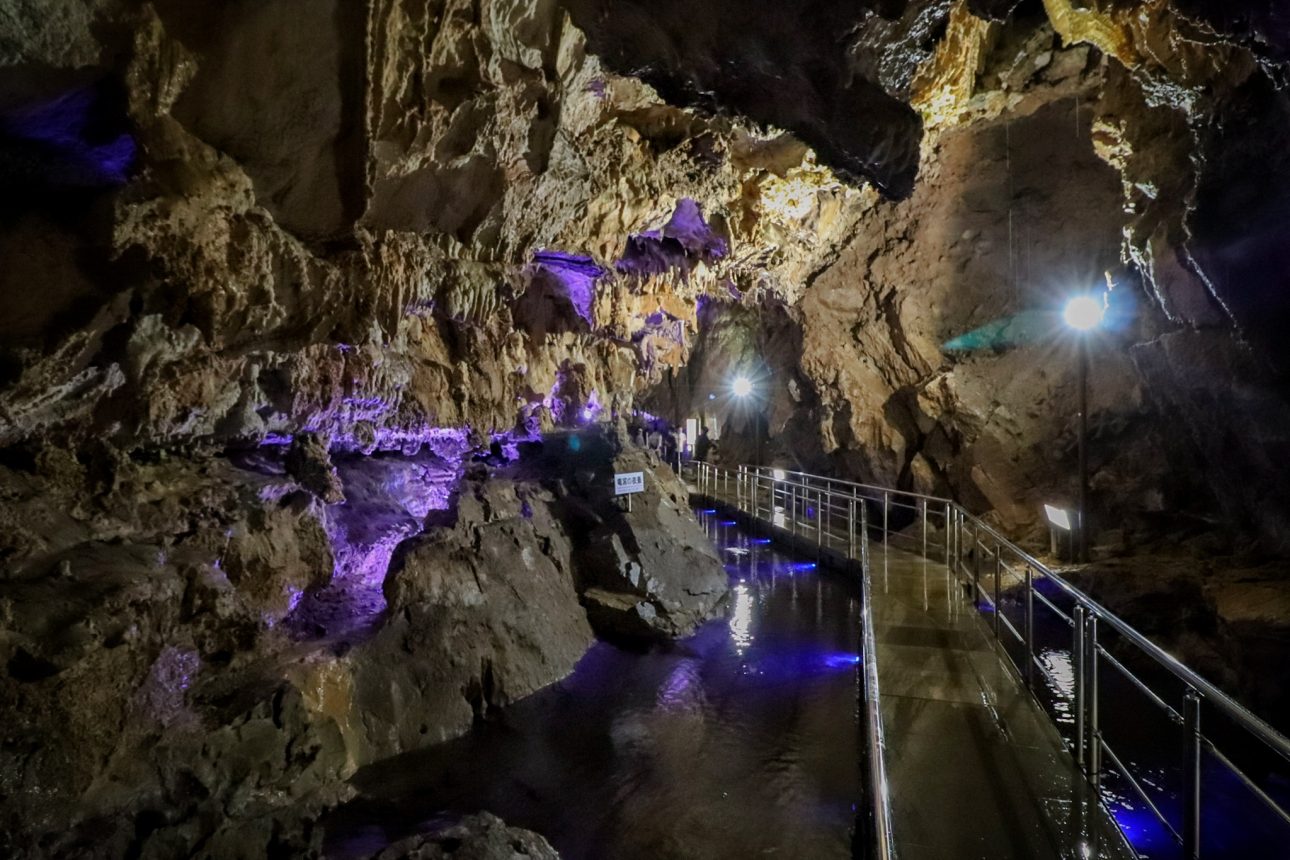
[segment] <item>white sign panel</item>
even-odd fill
[[[616,473],[614,478],[615,484],[615,496],[641,493],[645,490],[644,472],[633,472],[631,473]]]
[[[1060,509],[1048,504],[1044,505],[1046,515],[1049,521],[1058,528],[1066,530],[1071,530],[1071,523],[1068,510]]]

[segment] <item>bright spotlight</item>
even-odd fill
[[[732,387],[733,394],[738,397],[745,397],[752,393],[752,383],[747,377],[741,376],[734,380]]]
[[[1065,306],[1063,316],[1065,323],[1070,327],[1078,331],[1087,331],[1097,327],[1101,324],[1105,311],[1103,302],[1091,295],[1080,295],[1070,299]]]

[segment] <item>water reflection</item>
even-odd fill
[[[541,832],[568,860],[641,858],[850,857],[856,805],[861,802],[857,593],[849,582],[819,574],[813,566],[782,555],[711,514],[699,516],[722,552],[733,583],[728,619],[713,622],[671,648],[636,654],[602,644],[591,649],[568,679],[508,709],[498,722],[486,724],[459,740],[366,768],[355,781],[364,797],[343,808],[328,825],[328,851],[334,858],[354,857],[442,818],[487,809],[513,824]]]
[[[735,586],[732,591],[733,597],[733,606],[729,625],[730,637],[740,655],[744,654],[748,646],[752,644],[753,638],[751,630],[753,619],[753,594],[746,583],[742,582]]]

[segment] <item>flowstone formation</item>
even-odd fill
[[[451,736],[568,671],[595,634],[638,645],[684,634],[720,609],[726,581],[668,469],[626,443],[618,421],[641,408],[671,421],[714,409],[724,420],[720,457],[756,457],[955,497],[1022,537],[1036,534],[1037,504],[1068,492],[1073,458],[1071,356],[1053,326],[1055,301],[1074,287],[1108,286],[1114,325],[1094,344],[1093,507],[1102,546],[1127,551],[1151,534],[1178,543],[1203,523],[1265,549],[1284,550],[1290,502],[1278,469],[1287,446],[1284,257],[1287,25],[1274,3],[885,0],[684,4],[630,0],[390,0],[195,4],[176,0],[14,0],[0,11],[0,705],[0,849],[17,856],[262,856],[316,851],[315,813],[339,800],[354,766]],[[613,471],[646,471],[650,488],[627,515],[606,494]],[[759,402],[742,410],[726,394],[733,373],[755,372]]]

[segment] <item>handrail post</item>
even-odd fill
[[[926,499],[921,499],[922,517],[922,554],[924,559],[927,559],[928,525],[928,503]]]
[[[889,521],[890,493],[884,490],[883,499],[884,504],[883,509],[883,529],[884,553],[886,553],[890,546]]]
[[[945,559],[947,570],[952,571],[951,542],[951,506],[949,502],[945,502]]]
[[[1096,614],[1090,613],[1086,620],[1087,630],[1085,641],[1088,655],[1086,664],[1087,696],[1089,716],[1088,721],[1089,746],[1088,755],[1090,780],[1096,786],[1100,780],[1101,760],[1100,712],[1098,637],[1098,620]]]
[[[979,531],[979,526],[973,523],[972,536],[972,545],[971,552],[973,560],[973,604],[975,608],[980,609],[981,589],[980,583],[981,565],[981,547]]]
[[[1200,698],[1195,691],[1189,687],[1184,696],[1184,726],[1186,749],[1186,758],[1184,770],[1185,787],[1183,798],[1183,855],[1186,860],[1198,860],[1200,853],[1202,762],[1202,738],[1200,726]]]
[[[825,518],[821,520],[823,524],[827,524],[827,528],[823,529],[827,540],[831,535],[831,519],[832,513],[833,497],[831,488],[826,488],[825,492],[827,500],[827,505],[825,508]],[[828,545],[826,542],[826,549]]]
[[[817,543],[817,548],[822,545],[821,516],[821,491],[818,487],[815,491],[815,539]],[[810,508],[810,492],[808,488],[808,513]]]
[[[816,500],[817,501],[816,510],[817,544],[823,549],[827,546],[826,542],[827,536],[824,528],[824,524],[826,513],[825,500],[825,495],[826,489],[817,489]]]
[[[1002,570],[1001,549],[999,544],[996,540],[994,552],[995,558],[993,597],[994,618],[993,620],[994,634],[998,640],[1001,635],[1001,616],[1002,612],[1001,601],[1001,586]]]
[[[848,502],[848,557],[852,559],[856,559],[856,500],[853,492]]]
[[[1084,644],[1085,622],[1085,611],[1083,605],[1078,605],[1073,609],[1074,627],[1074,637],[1072,655],[1075,662],[1074,671],[1074,707],[1076,723],[1076,760],[1082,769],[1085,764],[1085,650]]]
[[[1025,568],[1025,655],[1026,659],[1025,680],[1027,688],[1033,691],[1035,658],[1034,647],[1034,588],[1033,569],[1029,563]]]
[[[963,572],[962,561],[962,531],[963,519],[962,512],[955,508],[954,514],[953,535],[953,553],[954,559],[953,572],[956,581],[961,582]]]

